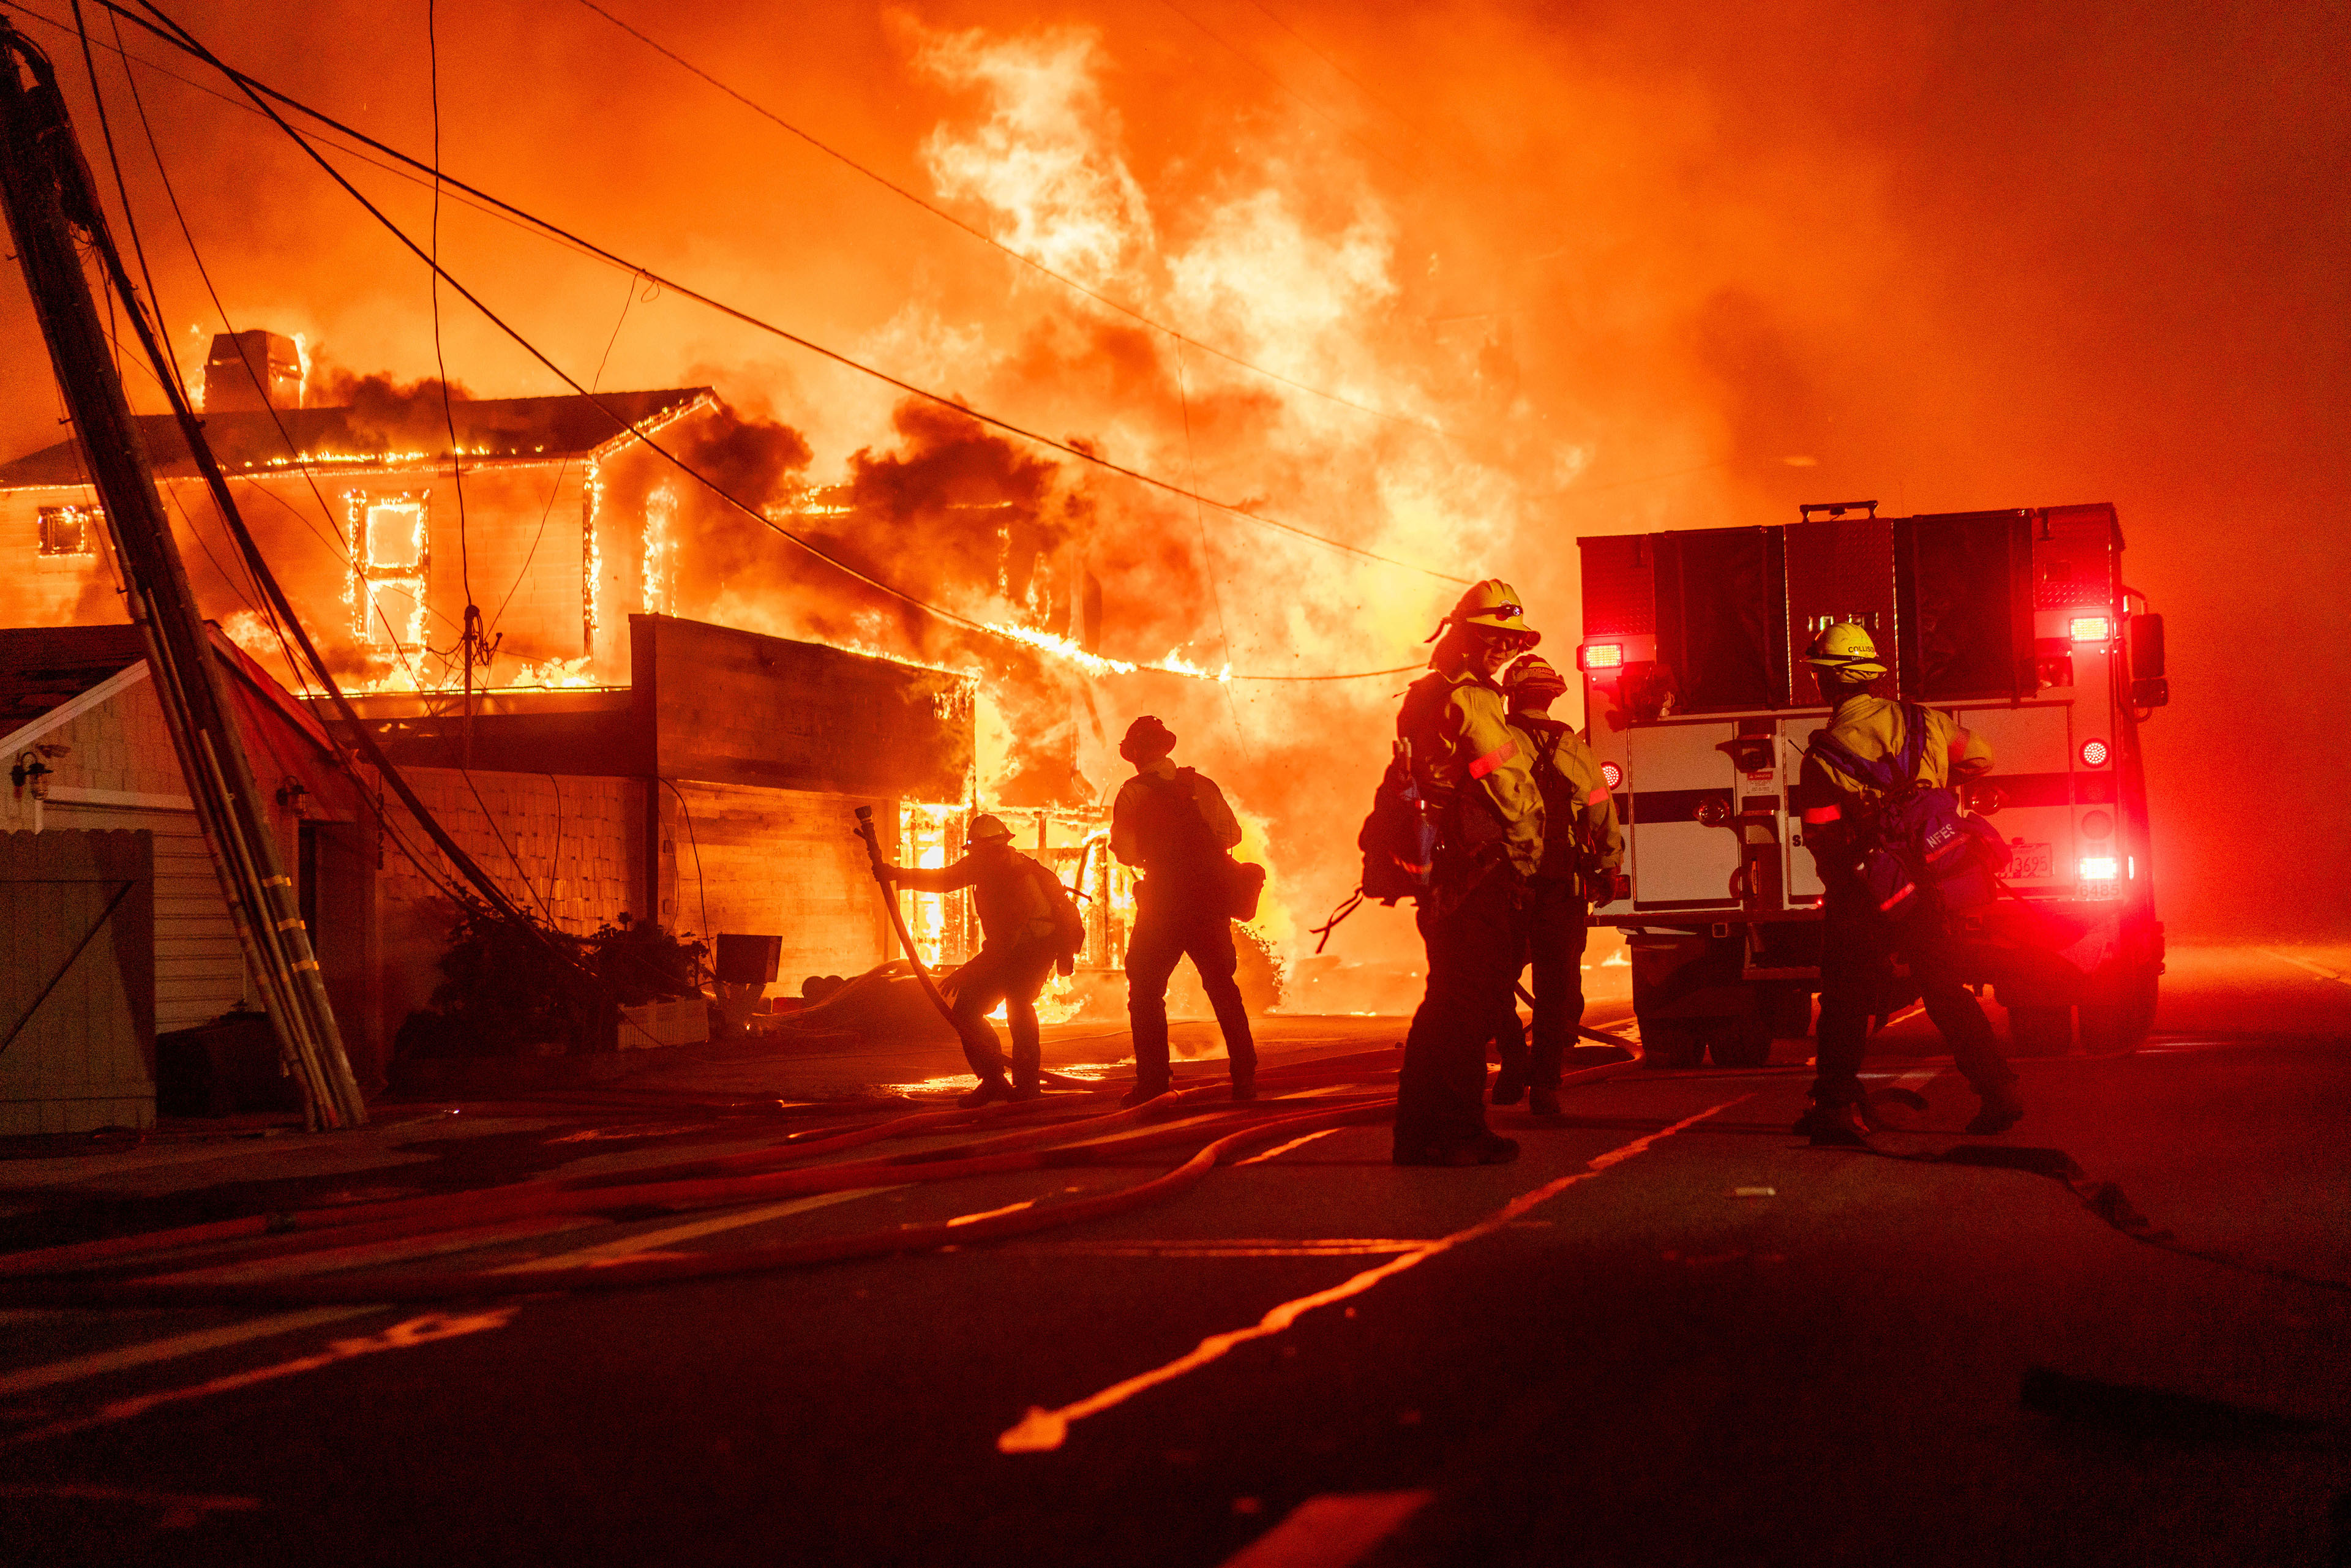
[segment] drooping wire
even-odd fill
[[[267,103],[256,88],[220,63],[182,29],[190,47],[227,74],[311,160],[416,257],[435,269],[455,292],[534,359],[621,427],[722,501],[852,579],[925,613],[988,636],[1018,642],[999,629],[947,608],[932,603],[866,572],[789,529],[733,494],[657,441],[635,422],[623,418],[600,397],[592,393],[436,261]],[[1402,672],[1387,670],[1314,677],[1267,676],[1273,680],[1362,678]],[[904,389],[971,414],[948,400],[883,376]],[[169,26],[178,28],[151,0],[140,2]],[[1153,484],[1182,495],[1192,492],[1153,479]],[[970,416],[1000,424],[986,415]]]
[[[495,632],[504,612],[528,577],[570,465],[572,455],[567,452],[559,467],[531,544],[513,582],[489,621],[485,635]],[[592,391],[601,388],[601,380],[636,296],[637,279],[633,275],[628,279],[622,308],[590,384]]]
[[[613,266],[632,272],[737,321],[917,398],[1073,459],[1182,498],[1196,498],[1212,508],[1350,554],[1466,587],[1473,580],[1383,554],[1214,497],[1198,496],[1186,487],[1110,459],[1082,444],[1060,440],[914,383],[821,344],[610,251],[544,218],[443,173],[444,183],[492,204]],[[138,2],[163,24],[161,29],[125,11],[121,14],[221,72],[327,172],[422,260],[425,253],[264,100],[273,100],[421,171],[428,165],[226,65],[150,0]],[[574,391],[585,391],[522,339],[444,269],[443,278]],[[662,451],[630,423],[612,415],[616,422]],[[882,587],[892,597],[907,598],[893,588]],[[114,0],[92,0],[115,10]]]
[[[438,172],[442,160],[437,60],[437,0],[426,0],[434,177],[431,210],[431,246],[433,261],[430,292],[436,368],[450,446],[453,482],[457,503],[460,549],[461,585],[466,601],[463,655],[470,661],[475,655],[473,640],[479,615],[471,588],[466,511],[460,446],[454,422],[454,402],[444,353],[439,300],[442,273],[437,262],[442,186]]]
[[[691,808],[676,783],[664,777],[660,781],[669,788],[677,800],[686,824],[696,872],[698,899],[704,928],[700,935],[705,937],[711,936],[706,901],[706,886],[699,856],[698,839],[695,831]]]
[[[245,344],[240,340],[205,265],[160,149],[160,144],[138,89],[131,56],[120,46],[119,19],[122,14],[110,4],[106,6],[116,17],[116,51],[123,58],[125,76],[151,153],[176,221],[209,298],[247,371],[261,386],[266,366],[256,371]],[[319,489],[316,477],[272,402],[265,395],[261,401],[287,454],[303,476],[328,525],[329,532],[321,537],[313,527],[312,534],[330,543],[333,551],[355,575],[365,578],[341,538],[341,530],[336,520],[334,510]],[[387,639],[413,685],[423,687],[413,667],[408,666],[405,652],[394,628],[372,593],[365,593],[365,600],[383,624]],[[309,528],[307,517],[267,488],[254,486]],[[176,361],[169,348],[169,331],[163,328],[159,302],[158,340],[166,345],[164,355],[177,376]],[[140,248],[136,218],[130,213],[126,198],[126,222],[133,236],[134,249]],[[299,676],[300,664],[288,656],[288,664]],[[149,282],[150,299],[157,299],[151,278]],[[131,20],[144,26],[135,16]]]
[[[905,201],[1026,267],[1104,307],[1218,359],[1298,391],[1389,422],[1408,425],[1447,439],[1458,439],[1452,432],[1430,422],[1383,410],[1293,379],[1196,339],[1126,303],[1104,294],[999,240],[811,134],[612,14],[594,0],[579,0],[581,5],[633,38],[789,133]]]
[[[1276,88],[1392,170],[1396,167],[1393,161],[1357,134],[1346,128],[1327,110],[1305,97],[1281,77],[1171,0],[1160,0],[1161,5],[1271,82]]]
[[[1203,513],[1196,500],[1194,504],[1196,527],[1200,543],[1202,573],[1217,614],[1225,667],[1229,670],[1232,657],[1229,632]],[[1180,340],[1174,345],[1186,455],[1187,480],[1196,490],[1198,484],[1197,464],[1189,409],[1187,381]],[[1229,683],[1223,685],[1228,711],[1244,760],[1254,766],[1235,697]]]

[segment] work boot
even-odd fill
[[[1249,1102],[1257,1099],[1257,1091],[1253,1073],[1234,1074],[1231,1082],[1231,1099],[1236,1102]]]
[[[978,1108],[998,1101],[1010,1098],[1012,1092],[1009,1085],[1001,1078],[983,1079],[975,1089],[959,1097],[956,1103],[961,1108]]]
[[[1498,1106],[1515,1105],[1523,1096],[1528,1086],[1524,1074],[1505,1064],[1498,1070],[1490,1095],[1491,1103]]]
[[[1815,1103],[1801,1117],[1792,1131],[1808,1137],[1813,1147],[1869,1148],[1868,1130],[1859,1107],[1852,1103],[1834,1104]]]
[[[1166,1086],[1153,1088],[1139,1083],[1118,1102],[1123,1108],[1134,1108],[1144,1104],[1169,1092]]]
[[[1024,1081],[1016,1080],[1008,1098],[1013,1103],[1029,1103],[1041,1099],[1044,1092],[1040,1082],[1031,1078]]]
[[[1970,1134],[1987,1135],[2001,1134],[2011,1129],[2022,1117],[2024,1108],[2012,1082],[1984,1094],[1979,1111],[1964,1130]]]
[[[1557,1087],[1536,1084],[1529,1088],[1529,1108],[1531,1114],[1547,1117],[1562,1114]]]

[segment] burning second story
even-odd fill
[[[435,382],[403,388],[382,377],[340,378],[325,404],[311,402],[295,344],[273,333],[216,338],[205,366],[204,431],[245,517],[330,662],[377,685],[436,688],[460,683],[454,662],[467,603],[478,604],[507,681],[536,666],[540,679],[584,670],[600,656],[625,672],[627,614],[674,611],[676,478],[643,440],[723,413],[715,392],[703,387],[514,399],[445,398]],[[0,549],[17,551],[16,565],[0,574],[0,622],[26,625],[119,622],[118,585],[78,442],[71,438],[0,466]],[[252,591],[175,419],[158,415],[137,420],[199,599],[256,652],[275,662],[276,652]]]

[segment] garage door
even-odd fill
[[[259,998],[250,995],[244,959],[213,862],[193,811],[49,802],[44,812],[46,829],[144,829],[153,833],[155,1028],[161,1032],[207,1023],[242,1000],[258,1009]]]

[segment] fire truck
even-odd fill
[[[1867,628],[1889,668],[1877,695],[1948,710],[1992,746],[1996,771],[1963,787],[1963,804],[1998,827],[2013,853],[2000,899],[1959,917],[1969,979],[2006,1008],[2014,1053],[2043,1055],[2084,1051],[2131,1050],[2151,1027],[2165,945],[2155,905],[2140,727],[2168,699],[2162,619],[2120,575],[2124,541],[2111,504],[1886,517],[1869,501],[1804,506],[1796,524],[1583,538],[1583,637],[1578,651],[1591,739],[1624,822],[1628,845],[1616,900],[1590,917],[1627,934],[1645,1059],[1655,1066],[1761,1066],[1776,1039],[1806,1035],[1820,969],[1822,885],[1804,841],[1798,775],[1808,737],[1829,715],[1802,653],[1823,626],[1848,621]],[[1893,994],[1878,1010],[1890,1015],[1911,998]]]

